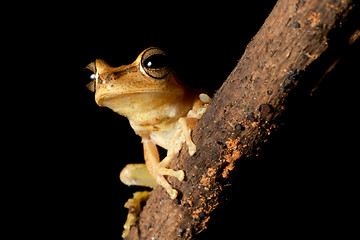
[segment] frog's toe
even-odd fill
[[[199,96],[200,100],[204,103],[208,103],[207,104],[211,102],[211,98],[206,94],[205,93],[201,93]]]
[[[160,169],[159,167],[157,173],[163,176],[164,175],[176,177],[179,181],[183,181],[185,176],[185,175],[184,171],[180,170],[176,171],[172,169],[164,168],[161,167]]]
[[[173,189],[168,189],[167,192],[169,195],[171,199],[173,199],[177,198],[178,193],[177,190]]]
[[[176,177],[178,180],[183,181],[185,176],[185,175],[184,171],[180,170],[176,171],[175,170],[161,167],[159,168],[157,168],[157,174],[156,179],[159,185],[160,185],[165,188],[166,191],[169,195],[171,199],[175,199],[177,197],[178,193],[178,191],[172,188],[172,187],[168,181],[164,178],[164,175]]]
[[[196,150],[196,145],[192,143],[192,144],[188,146],[188,151],[191,157],[192,156],[195,154]]]
[[[174,177],[178,178],[179,181],[183,181],[185,176],[184,171],[182,170],[177,170],[179,171],[175,171],[175,173]]]

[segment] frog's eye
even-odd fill
[[[96,87],[96,70],[95,63],[93,62],[91,63],[85,67],[84,72],[85,70],[85,75],[88,81],[89,79],[90,81],[86,86],[90,91],[94,92]]]
[[[158,48],[150,48],[144,52],[141,59],[141,67],[145,73],[151,77],[158,79],[162,79],[169,75],[171,71],[167,54],[162,50]]]

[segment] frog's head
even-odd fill
[[[176,95],[184,90],[181,83],[178,82],[170,66],[167,54],[162,50],[156,47],[152,47],[141,52],[134,62],[131,64],[118,67],[112,67],[103,60],[98,59],[86,67],[95,73],[92,76],[93,80],[87,85],[88,89],[95,92],[95,100],[99,106],[106,106],[112,108],[113,103],[119,99],[123,99],[124,96],[134,95],[138,95],[142,93],[147,93],[147,97],[149,101],[149,92],[152,96],[161,95]]]

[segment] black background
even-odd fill
[[[98,3],[79,6],[47,6],[42,14],[33,14],[31,24],[24,21],[25,29],[20,35],[29,37],[17,61],[31,62],[30,76],[34,76],[35,81],[27,82],[37,92],[31,92],[22,112],[26,131],[16,142],[25,145],[21,149],[29,158],[16,162],[18,171],[14,178],[21,179],[18,207],[25,210],[15,218],[30,227],[26,228],[27,234],[39,237],[51,238],[55,236],[102,239],[119,239],[127,213],[122,204],[139,188],[125,186],[118,180],[118,174],[127,163],[143,162],[142,149],[139,137],[134,134],[126,119],[109,110],[96,105],[93,94],[84,87],[88,81],[83,70],[86,65],[98,58],[104,59],[115,66],[131,63],[142,50],[151,46],[161,47],[170,54],[180,79],[195,88],[205,88],[215,93],[240,58],[247,44],[259,29],[270,12],[276,1],[264,1],[260,4],[254,1],[245,3],[207,3],[203,5],[179,4],[159,5],[138,3],[122,5],[118,4]],[[233,236],[272,237],[318,236],[343,234],[353,227],[346,217],[353,212],[354,193],[359,190],[353,187],[355,179],[354,170],[357,153],[358,103],[355,84],[358,80],[359,59],[353,60],[359,53],[357,45],[352,51],[346,53],[336,69],[330,74],[314,95],[300,98],[284,116],[282,129],[272,136],[259,158],[240,163],[228,202],[216,212],[209,222],[209,229],[200,234],[199,239],[229,238]]]

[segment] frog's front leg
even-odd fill
[[[190,156],[192,156],[195,154],[196,150],[196,146],[193,142],[191,137],[191,133],[194,128],[195,124],[198,119],[193,118],[189,118],[185,117],[187,118],[180,118],[178,121],[178,122],[180,126],[187,145]],[[175,144],[174,148],[181,148],[181,146],[183,142],[176,143]],[[179,144],[181,145],[179,146],[175,146]]]
[[[208,104],[211,100],[211,99],[207,94],[203,93],[199,95],[199,98],[195,103],[192,110],[189,111],[186,117],[183,117],[178,120],[178,123],[181,129],[181,131],[184,137],[184,139],[187,145],[189,154],[192,156],[195,154],[196,150],[196,146],[193,142],[191,137],[191,133],[194,128],[196,123],[202,116],[206,110]],[[175,151],[179,151],[183,142],[177,141],[177,143],[175,139],[174,146],[174,148],[178,150]]]
[[[158,184],[165,188],[165,189],[170,196],[171,200],[176,198],[178,193],[177,190],[173,189],[172,187],[164,177],[164,175],[173,176],[177,178],[181,181],[184,179],[184,173],[182,170],[176,171],[164,167],[162,164],[160,166],[160,160],[158,150],[155,143],[149,138],[143,138],[142,141],[144,149],[144,153],[145,163],[150,173],[155,179]],[[171,156],[167,156],[168,159],[171,160]]]

